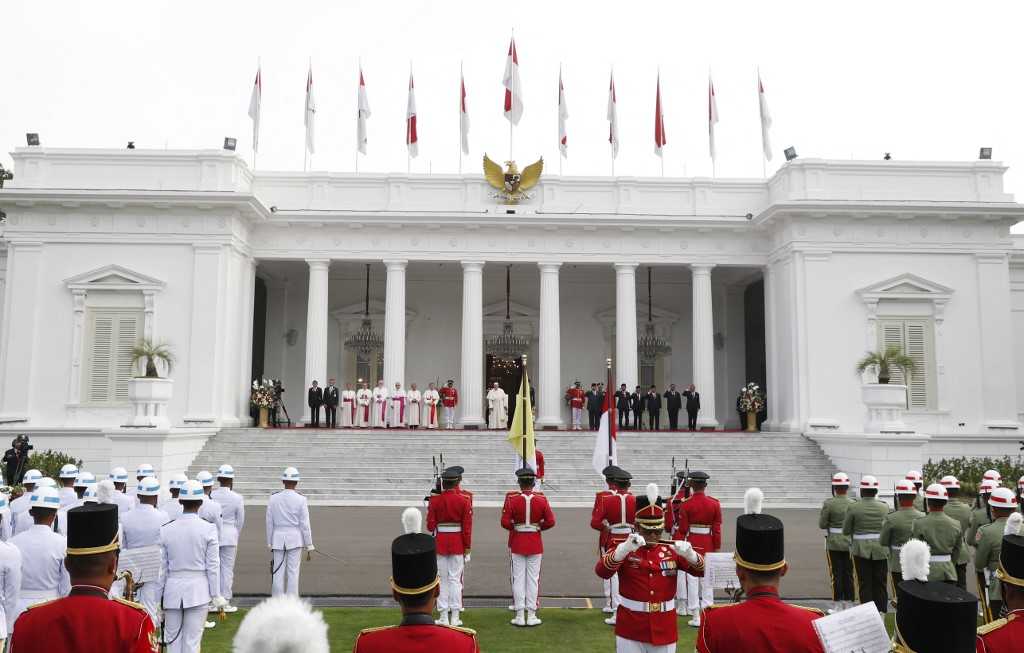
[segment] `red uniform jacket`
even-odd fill
[[[719,653],[745,651],[756,651],[766,653],[823,653],[823,648],[811,622],[823,615],[819,610],[786,604],[780,600],[776,589],[771,587],[756,587],[751,590],[747,599],[740,603],[713,605],[703,611],[696,643],[697,653]]]
[[[156,653],[158,640],[149,615],[141,605],[117,599],[111,600],[103,594],[75,587],[68,597],[44,603],[30,608],[17,619],[11,641],[11,653],[51,653],[55,651],[102,651],[106,653]]]
[[[509,531],[509,548],[513,554],[524,555],[535,555],[543,553],[543,549],[541,532],[555,526],[555,518],[548,501],[542,493],[528,490],[507,494],[501,516],[501,526]]]
[[[463,488],[459,484],[454,488],[458,493],[469,501],[471,507],[472,507],[473,501],[474,496],[472,492]]]
[[[536,476],[538,480],[542,480],[545,474],[544,459],[543,455],[540,450],[535,450],[537,466],[536,472]]]
[[[602,528],[603,552],[625,540],[629,534],[624,525],[635,526],[636,497],[629,492],[609,491],[609,493],[595,500],[595,507],[592,514],[591,527],[596,530]],[[621,532],[611,532],[615,530]]]
[[[719,501],[707,495],[703,492],[694,492],[688,499],[679,504],[677,515],[678,521],[675,525],[675,532],[684,535],[686,540],[690,542],[699,553],[715,552],[721,549],[721,529],[722,515]]]
[[[443,407],[455,407],[458,402],[458,392],[456,388],[452,387],[444,386],[439,391]]]
[[[997,620],[985,626],[979,627],[976,643],[976,653],[1007,653],[1019,651],[1024,638],[1024,609],[1019,609],[1011,612],[1005,618]]]
[[[695,565],[691,565],[666,544],[654,543],[643,547],[627,556],[622,562],[614,562],[613,557],[614,550],[609,550],[598,561],[594,570],[599,577],[607,579],[618,573],[620,596],[629,601],[636,601],[646,605],[674,600],[677,584],[677,574],[681,571],[696,576],[704,576],[704,559],[700,557]],[[636,611],[620,603],[616,615],[615,635],[626,639],[660,646],[675,643],[678,638],[676,609],[661,609],[657,611]],[[737,652],[754,649],[733,649]]]
[[[480,649],[474,630],[430,624],[413,624],[411,625],[392,626],[365,629],[358,635],[353,649],[353,653],[439,653],[479,653]]]
[[[599,547],[598,554],[603,554],[606,549],[608,534],[608,530],[602,522],[603,517],[600,516],[603,509],[603,501],[604,497],[615,494],[614,490],[612,488],[597,491],[592,511],[591,528],[599,531]]]
[[[583,408],[585,399],[585,391],[581,388],[572,387],[568,390],[566,395],[572,408]]]
[[[471,549],[472,523],[472,505],[470,500],[456,489],[450,489],[430,497],[427,515],[427,530],[436,536],[437,555],[462,555]]]

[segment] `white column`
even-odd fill
[[[561,350],[560,333],[559,270],[561,263],[539,262],[540,275],[538,366],[538,415],[536,426],[544,428],[560,428],[565,425],[561,415],[562,395],[560,354]]]
[[[638,383],[637,317],[636,292],[636,280],[635,275],[638,264],[632,263],[615,264],[616,276],[616,334],[613,387],[607,390],[612,391],[624,382],[629,388],[634,388]]]
[[[223,314],[221,293],[217,290],[227,283],[223,261],[225,254],[225,246],[218,244],[193,244],[193,280],[191,332],[189,343],[189,365],[186,379],[188,396],[187,411],[183,421],[189,426],[213,425],[218,422],[217,352],[219,347],[218,333],[222,331]]]
[[[383,375],[386,387],[391,390],[396,382],[401,382],[405,388],[404,375],[405,371],[406,321],[406,286],[405,282],[406,260],[384,260],[387,272],[386,288]]]
[[[16,242],[9,245],[6,292],[4,299],[2,345],[0,349],[0,415],[13,420],[28,420],[32,409],[34,388],[38,365],[34,364],[34,353],[39,329],[37,324],[43,252],[42,244],[37,242]],[[49,397],[44,400],[51,404],[53,398]]]
[[[305,393],[312,380],[316,380],[321,387],[325,385],[328,327],[328,309],[329,259],[307,259],[309,270],[306,334],[305,373],[302,387],[297,391],[303,396],[303,423],[309,423],[311,419],[310,409],[305,399]]]
[[[1016,385],[1013,367],[1014,357],[1013,349],[1015,336],[1012,321],[1012,314],[1005,299],[1010,296],[1009,260],[1004,252],[976,254],[979,304],[978,314],[980,327],[977,339],[982,370],[981,397],[983,425],[987,429],[1002,432],[1015,432],[1022,426],[1017,422]]]
[[[243,260],[241,289],[242,295],[242,316],[241,333],[243,337],[238,346],[242,347],[239,374],[238,405],[239,417],[243,426],[251,425],[249,398],[252,378],[252,366],[255,281],[256,261],[247,255]],[[258,343],[262,347],[264,343]]]
[[[713,305],[711,283],[711,269],[715,266],[707,264],[691,264],[692,279],[693,323],[693,344],[692,348],[693,368],[693,382],[701,396],[701,408],[698,418],[698,428],[716,428],[720,425],[716,418],[715,401],[715,357],[714,344]]]
[[[762,429],[766,431],[777,430],[780,422],[780,412],[781,408],[779,383],[778,350],[776,320],[776,299],[775,276],[771,263],[763,268],[764,295],[766,368],[767,421],[762,425]]]
[[[483,376],[483,310],[482,279],[483,261],[462,261],[463,275],[461,349],[461,369],[459,382],[460,392],[461,417],[460,422],[463,428],[474,429],[484,426],[483,411],[484,381]]]

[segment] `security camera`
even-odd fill
[[[753,214],[748,212],[745,216],[748,221],[752,220],[753,216]]]

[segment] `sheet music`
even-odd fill
[[[874,603],[870,602],[820,618],[812,622],[826,653],[889,653],[891,644],[887,631]]]
[[[119,559],[118,572],[130,570],[136,583],[143,582],[154,582],[158,580],[162,567],[161,549],[159,545],[127,549],[121,549]]]
[[[733,590],[738,589],[740,585],[735,569],[736,564],[732,552],[714,552],[705,554],[705,576],[710,577],[713,589]]]

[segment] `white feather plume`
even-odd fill
[[[328,629],[321,612],[312,609],[310,604],[293,595],[283,595],[264,600],[249,611],[241,623],[233,641],[232,653],[329,653]]]
[[[1020,535],[1024,534],[1024,516],[1019,512],[1014,512],[1008,517],[1004,530],[1004,535]]]
[[[416,533],[420,533],[422,528],[422,513],[417,507],[408,507],[403,512],[401,518],[404,534]]]
[[[926,542],[920,540],[912,539],[903,545],[900,551],[900,562],[902,569],[902,580],[916,580],[924,582],[928,581],[930,562],[930,548]]]
[[[764,495],[762,491],[759,488],[753,487],[746,490],[744,497],[744,503],[745,507],[744,514],[761,514]]]
[[[115,489],[113,481],[109,479],[104,479],[97,484],[96,494],[97,502],[101,504],[109,504],[114,502],[113,497],[116,490]]]
[[[649,483],[645,489],[645,493],[650,505],[655,505],[658,497],[659,491],[658,485],[655,483]]]

